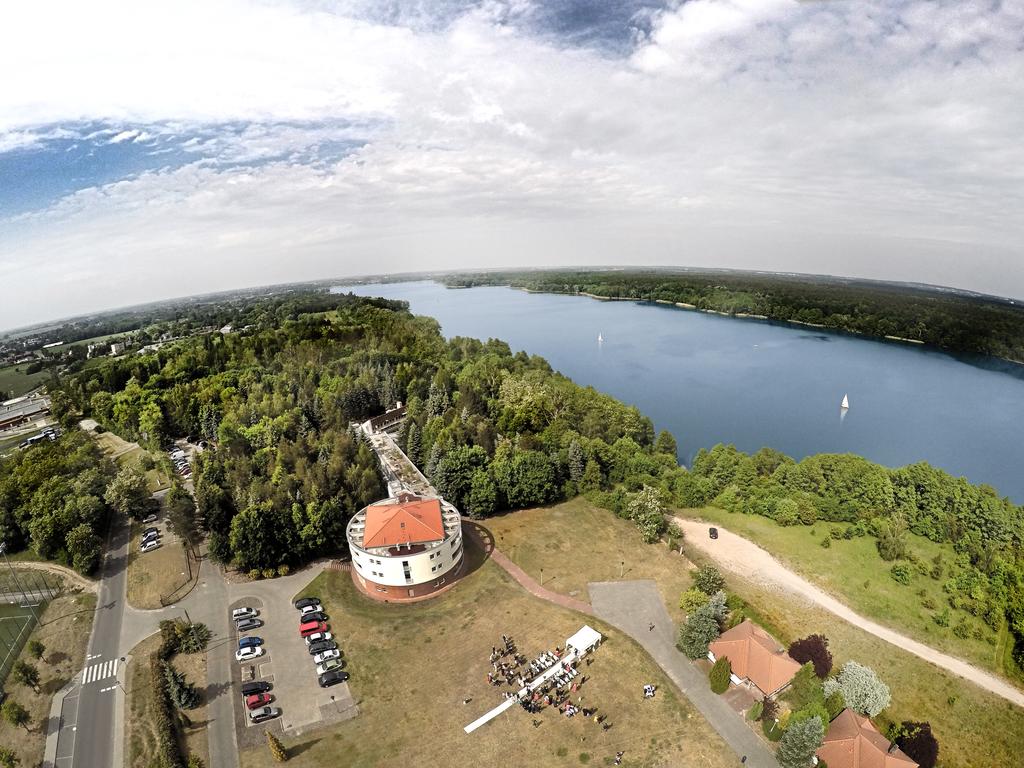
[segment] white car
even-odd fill
[[[315,612],[320,612],[323,610],[320,602],[315,604],[306,606],[301,609],[300,617]]]
[[[334,637],[331,632],[319,632],[308,636],[305,639],[307,646],[311,645],[314,642],[324,640],[330,640]]]
[[[280,715],[280,709],[275,707],[266,706],[259,709],[251,711],[248,715],[253,723],[257,723],[276,717]]]
[[[249,607],[242,607],[233,610],[231,616],[232,620],[236,621],[240,619],[251,618],[258,616],[258,612],[256,609]]]
[[[140,552],[145,553],[153,550],[160,547],[162,545],[158,539],[153,539],[143,543],[140,547]]]
[[[254,646],[250,647],[241,648],[235,652],[236,661],[243,662],[258,658],[264,654],[264,650],[263,646]]]
[[[340,651],[337,649],[332,649],[316,655],[313,658],[314,662],[319,665],[330,659],[335,659],[340,657]]]

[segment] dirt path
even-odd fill
[[[934,664],[983,688],[1019,706],[1024,707],[1024,693],[1007,682],[965,661],[941,652],[866,618],[855,612],[838,600],[790,570],[758,545],[718,526],[719,536],[717,540],[709,539],[707,523],[676,517],[675,521],[684,532],[687,542],[718,562],[723,568],[761,584],[778,587],[806,599],[865,631]]]
[[[29,561],[20,561],[13,564],[16,569],[24,569],[44,571],[57,574],[87,591],[96,592],[97,588],[97,582],[82,576],[75,571],[60,564]]]

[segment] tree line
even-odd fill
[[[556,270],[456,275],[444,279],[449,286],[508,285],[543,292],[586,294],[607,298],[665,302],[734,315],[757,315],[773,320],[803,323],[875,337],[895,337],[922,342],[951,351],[993,356],[1024,363],[1024,309],[1011,301],[908,285],[796,275],[771,275],[739,272],[643,270],[601,272]]]

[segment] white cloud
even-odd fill
[[[101,294],[107,304],[255,282],[413,268],[528,263],[699,263],[914,279],[1024,295],[1024,274],[1015,251],[1024,240],[1024,68],[1022,3],[852,2],[805,3],[792,0],[692,0],[655,16],[651,30],[625,59],[529,37],[515,27],[527,9],[492,4],[438,25],[389,26],[346,16],[352,5],[226,1],[214,3],[181,2],[160,11],[139,3],[0,6],[0,68],[27,73],[0,93],[0,143],[24,141],[39,125],[77,120],[112,120],[135,126],[101,135],[107,141],[180,136],[184,149],[217,159],[77,193],[42,213],[18,219],[0,237],[0,282],[29,286],[45,274],[57,281],[57,301],[78,310]],[[301,151],[332,142],[364,144],[338,162],[306,164]],[[0,327],[18,323],[32,310],[14,303],[0,311]],[[50,37],[29,33],[58,12],[69,20]]]

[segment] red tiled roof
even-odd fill
[[[887,740],[875,727],[869,718],[858,714],[846,708],[829,726],[823,743],[817,753],[818,757],[826,762],[830,768],[917,768],[918,764]]]
[[[800,664],[788,656],[768,633],[747,619],[724,633],[708,647],[716,658],[728,658],[735,676],[748,679],[764,693],[771,694],[786,685],[800,668]]]
[[[417,497],[403,497],[403,500],[384,502],[371,505],[366,509],[363,548],[391,547],[401,545],[423,544],[443,540],[445,535],[440,503],[438,499],[425,499]]]

